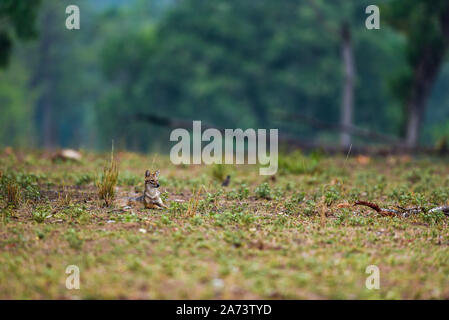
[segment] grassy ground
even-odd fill
[[[23,153],[11,151],[0,156],[1,185],[0,262],[0,299],[53,299],[126,298],[149,299],[186,298],[191,299],[295,299],[300,298],[401,299],[449,299],[449,218],[440,213],[416,215],[408,218],[382,217],[370,208],[349,206],[356,200],[372,201],[384,207],[415,206],[431,207],[448,202],[449,168],[445,159],[424,159],[414,160],[404,157],[374,159],[293,155],[280,157],[280,170],[274,179],[258,175],[258,168],[253,166],[173,166],[166,157],[118,153],[119,167],[117,199],[142,192],[145,169],[160,169],[161,192],[170,210],[146,210],[140,207],[124,209],[116,204],[105,208],[95,185],[109,159],[107,154],[86,153],[80,163],[52,162],[47,154],[39,152]],[[380,270],[380,290],[370,290],[365,287],[366,267],[376,264]],[[80,270],[80,290],[68,290],[65,285],[67,265],[77,265]],[[17,208],[7,205],[8,187],[21,196]],[[228,174],[232,175],[230,185],[222,188],[220,181]]]

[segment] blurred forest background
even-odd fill
[[[136,114],[147,114],[189,121],[200,120],[221,128],[279,128],[282,133],[298,139],[324,144],[379,144],[400,141],[410,147],[418,145],[433,146],[449,137],[449,62],[447,53],[449,37],[449,0],[390,0],[376,1],[354,0],[216,0],[212,1],[200,0],[40,0],[0,0],[0,146],[46,148],[69,147],[102,150],[110,148],[112,138],[120,148],[138,151],[165,151],[170,148],[169,129],[139,120]],[[65,7],[71,4],[79,5],[81,15],[81,30],[67,30]],[[380,6],[380,30],[367,30],[365,9],[370,3]]]

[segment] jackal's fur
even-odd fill
[[[162,201],[160,197],[160,193],[157,188],[160,186],[158,181],[159,173],[159,169],[153,173],[146,169],[145,178],[145,189],[143,197],[143,202],[145,207],[150,209],[155,208],[157,209],[168,208]]]
[[[117,205],[126,206],[133,206],[139,203],[144,203],[145,208],[152,209],[157,209],[168,208],[162,201],[159,190],[158,189],[160,185],[158,181],[159,173],[159,169],[153,173],[146,169],[145,176],[145,186],[144,195],[137,197],[123,198],[116,201]]]

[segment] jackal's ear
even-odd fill
[[[155,176],[158,177],[160,172],[158,169],[155,173]]]
[[[145,177],[149,177],[150,175],[150,171],[148,170],[146,170],[145,175]]]

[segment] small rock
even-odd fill
[[[52,156],[52,160],[54,161],[58,159],[65,161],[69,160],[78,162],[79,161],[80,161],[82,157],[81,153],[75,150],[71,149],[63,149],[57,152]]]
[[[142,228],[141,229],[140,227],[139,232],[143,233],[147,233],[147,230]]]
[[[224,284],[223,280],[218,278],[216,278],[212,280],[212,285],[214,288],[219,289],[223,288]]]

